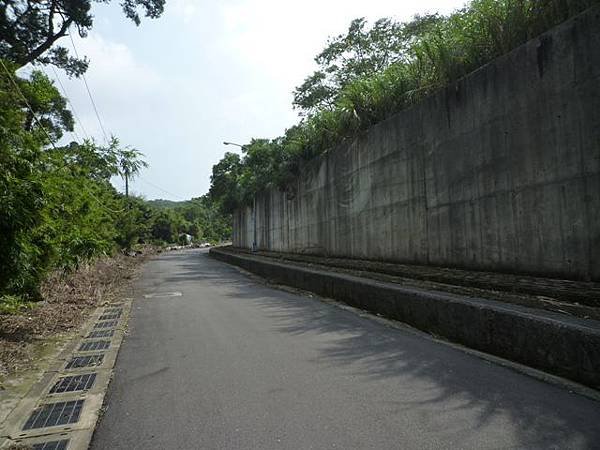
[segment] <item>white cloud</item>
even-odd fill
[[[78,53],[81,57],[85,55],[91,61],[90,66],[86,74],[86,79],[107,132],[118,134],[116,130],[124,115],[129,115],[138,108],[147,108],[147,104],[161,84],[161,78],[151,67],[137,60],[125,44],[111,41],[96,33],[91,33],[88,38],[75,40]],[[75,110],[88,133],[94,135],[98,141],[102,141],[102,134],[87,93],[83,79],[79,78],[68,79],[61,77]],[[77,130],[82,134],[82,130]]]
[[[166,2],[165,15],[172,14],[176,17],[180,18],[186,25],[196,20],[201,13],[202,15],[203,6],[201,0],[170,0]]]
[[[351,20],[358,17],[364,17],[373,21],[382,17],[393,17],[400,20],[409,20],[416,12],[435,11],[448,12],[458,5],[458,1],[446,0],[425,0],[418,4],[386,0],[371,0],[367,3],[363,0],[328,1],[318,0],[305,0],[301,2],[287,2],[279,0],[239,0],[234,2],[226,2],[221,9],[226,39],[230,49],[250,65],[261,70],[267,77],[281,80],[288,84],[292,82],[298,85],[314,68],[313,58],[325,45],[328,38],[345,32]]]
[[[160,76],[148,65],[136,60],[129,48],[123,43],[113,42],[96,33],[92,33],[88,38],[79,40],[78,47],[79,54],[87,55],[91,62],[87,77],[89,82],[94,84],[95,89],[103,90],[103,94],[116,99],[123,100],[123,95],[132,96],[144,96],[157,87],[161,81]]]
[[[147,180],[180,197],[198,196],[208,189],[210,169],[228,148],[221,146],[224,140],[246,143],[253,137],[276,137],[297,120],[291,105],[292,91],[315,67],[313,58],[323,48],[328,37],[345,32],[351,19],[364,16],[371,20],[386,16],[407,19],[415,13],[440,9],[445,12],[461,4],[463,0],[423,0],[418,4],[393,0],[308,0],[302,2],[279,0],[167,0],[165,15],[156,21],[145,20],[138,29],[123,18],[119,8],[99,7],[95,10],[97,18],[94,29],[88,38],[76,40],[79,53],[90,57],[91,65],[86,75],[107,129],[122,139],[124,143],[137,147],[147,155],[151,167],[143,175]],[[101,137],[99,127],[81,80],[64,82],[76,109],[88,132]],[[134,187],[152,198],[170,196],[139,180]]]

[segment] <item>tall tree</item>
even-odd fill
[[[29,63],[52,64],[65,70],[68,74],[78,76],[85,72],[88,66],[88,60],[71,56],[67,48],[54,45],[58,40],[68,35],[69,31],[73,29],[82,37],[86,37],[93,24],[91,9],[92,1],[108,3],[112,0],[3,0],[0,5],[0,57],[22,66]],[[121,0],[121,6],[126,17],[130,19],[138,26],[141,21],[141,14],[151,18],[158,18],[163,12],[165,0]]]
[[[52,81],[43,72],[35,70],[31,74],[28,80],[23,79],[10,75],[19,87],[19,91],[23,94],[23,97],[17,96],[20,101],[22,109],[26,116],[26,120],[24,124],[26,130],[31,131],[39,127],[43,127],[48,134],[48,137],[54,142],[58,141],[63,135],[64,131],[73,131],[74,123],[74,119],[71,111],[67,109],[67,100],[62,97]]]
[[[119,173],[125,181],[126,197],[129,197],[129,180],[138,175],[141,169],[148,167],[147,162],[142,159],[144,155],[141,152],[134,148],[128,147],[120,147],[118,139],[114,137],[111,140],[110,147],[115,151],[117,156]]]
[[[212,167],[211,184],[209,192],[210,198],[221,206],[222,210],[226,212],[231,212],[238,206],[241,200],[240,195],[240,179],[243,167],[240,156],[234,153],[226,152],[223,158],[216,164]]]
[[[33,266],[31,262],[36,257],[27,239],[29,231],[37,226],[43,219],[41,211],[44,205],[44,196],[39,178],[41,147],[44,140],[42,134],[24,130],[27,118],[22,99],[15,92],[12,78],[0,71],[0,299],[3,293],[28,289],[34,292],[37,279],[27,268]],[[41,93],[38,89],[33,91]]]
[[[358,18],[352,21],[346,34],[339,35],[329,40],[324,50],[314,58],[319,68],[294,90],[294,106],[307,114],[326,109],[333,109],[338,95],[345,86],[358,79],[373,76],[395,63],[409,60],[411,56],[409,50],[414,39],[423,34],[442,18],[436,14],[432,15],[417,16],[409,23],[396,22],[388,18],[378,19],[369,30],[365,18]]]

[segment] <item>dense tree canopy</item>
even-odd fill
[[[117,192],[110,182],[112,176],[135,172],[145,165],[140,152],[124,146],[115,137],[104,147],[91,141],[73,142],[64,146],[49,145],[50,139],[73,127],[54,85],[42,73],[34,72],[29,79],[18,79],[14,73],[0,73],[0,307],[4,296],[17,296],[36,300],[39,283],[50,269],[72,270],[83,261],[102,255],[109,255],[119,249],[130,249],[140,244],[176,243],[182,233],[187,233],[198,239],[219,240],[228,238],[231,232],[228,220],[205,197],[171,208],[159,208],[139,198],[127,198]],[[30,107],[39,119],[32,121]],[[21,90],[27,98],[27,105],[21,95]]]
[[[85,71],[87,61],[71,58],[66,49],[53,45],[71,29],[84,36],[92,26],[91,0],[8,0],[0,6],[0,313],[5,302],[11,303],[39,298],[39,284],[50,270],[74,270],[84,261],[120,250],[128,251],[138,245],[176,243],[184,233],[199,239],[216,241],[228,238],[231,234],[230,219],[206,197],[164,208],[136,197],[125,197],[110,184],[111,177],[120,176],[128,179],[147,166],[142,153],[136,149],[123,145],[113,136],[106,145],[98,145],[95,141],[71,142],[65,146],[57,144],[65,132],[73,131],[74,121],[66,101],[43,71],[34,70],[26,79],[17,75],[17,70],[26,63],[54,64],[77,76]],[[121,4],[126,16],[139,25],[141,13],[156,18],[162,11],[165,0],[122,0]]]
[[[123,146],[114,138],[104,147],[91,141],[73,142],[64,146],[48,146],[50,138],[72,128],[72,120],[67,120],[63,103],[55,100],[60,96],[51,82],[40,73],[33,73],[29,79],[16,79],[16,74],[0,74],[0,307],[4,296],[17,296],[36,300],[39,283],[50,269],[73,270],[83,261],[102,255],[109,255],[119,249],[130,249],[140,244],[176,243],[182,233],[187,233],[198,239],[219,240],[228,238],[231,232],[228,219],[204,198],[169,209],[159,208],[139,198],[127,198],[117,192],[110,182],[111,177],[123,174],[126,169],[130,175],[145,165],[140,152]],[[39,119],[31,121],[31,113],[14,84],[19,86]],[[52,130],[50,137],[45,127]]]
[[[219,199],[222,206],[225,211],[231,211],[239,204],[241,200],[238,196],[240,190],[238,186],[242,167],[240,156],[238,154],[227,152],[218,164],[212,167],[211,186],[209,194],[212,198]]]
[[[38,284],[49,267],[75,267],[80,259],[108,252],[115,232],[108,210],[116,205],[117,194],[108,181],[115,168],[105,156],[106,151],[90,142],[45,150],[49,137],[43,130],[44,123],[31,120],[31,113],[15,89],[11,75],[1,76],[0,119],[0,249],[0,293],[35,295]],[[56,89],[42,74],[34,73],[30,80],[19,79],[18,85],[22,87],[34,112],[39,112],[48,117],[64,116],[64,103],[46,100],[58,97]],[[51,127],[55,136],[72,126],[72,120],[56,120]]]
[[[356,80],[374,75],[399,62],[408,62],[412,56],[410,51],[412,42],[431,30],[442,18],[438,15],[416,16],[411,23],[396,22],[388,18],[378,19],[370,29],[367,28],[367,21],[363,18],[356,19],[351,22],[347,33],[329,40],[324,50],[314,58],[320,68],[309,76],[294,92],[294,106],[308,113],[335,108],[339,93],[348,85]]]

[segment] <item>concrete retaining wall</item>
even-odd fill
[[[594,8],[506,55],[416,105],[371,128],[366,134],[307,165],[289,193],[272,190],[257,198],[257,242],[259,249],[304,253],[539,274],[578,279],[600,280],[600,51],[600,7]],[[254,232],[251,208],[234,214],[234,246],[251,248]]]
[[[210,254],[216,258],[238,266],[273,281],[311,291],[384,316],[404,322],[424,331],[430,332],[466,346],[530,366],[599,389],[600,385],[600,324],[518,306],[457,296],[445,293],[424,291],[333,272],[324,272],[237,254],[217,249],[211,249]]]

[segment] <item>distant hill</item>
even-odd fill
[[[163,199],[157,199],[153,200],[148,200],[147,203],[157,208],[166,209],[175,208],[181,206],[183,206],[189,202],[187,201],[174,201]]]

